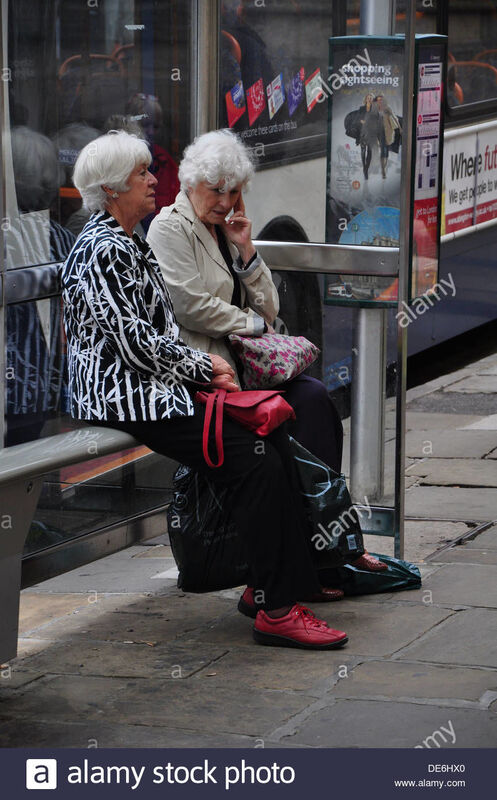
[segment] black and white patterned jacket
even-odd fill
[[[137,235],[129,237],[115,219],[106,212],[96,212],[83,228],[62,269],[62,291],[68,354],[69,388],[72,415],[79,419],[92,420],[149,421],[194,414],[193,404],[185,383],[208,383],[212,377],[211,359],[207,354],[188,347],[180,338],[169,294],[154,256],[148,245]]]

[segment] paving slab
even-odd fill
[[[428,431],[409,431],[406,435],[406,455],[411,458],[435,458],[439,459],[454,458],[483,458],[497,446],[497,432],[452,430],[439,429]]]
[[[7,696],[8,692],[11,692],[43,677],[43,672],[38,672],[31,670],[20,671],[10,664],[0,666],[0,698]]]
[[[67,593],[95,591],[105,593],[141,593],[149,591],[160,591],[165,587],[176,585],[176,580],[154,580],[154,576],[165,571],[169,568],[176,566],[173,558],[136,559],[132,556],[143,553],[143,547],[133,547],[90,563],[43,582],[43,591],[50,593]]]
[[[496,404],[494,392],[468,392],[455,390],[458,384],[420,397],[409,403],[409,409],[413,411],[437,412],[442,411],[453,414],[486,416],[495,413]]]
[[[379,599],[374,603],[370,595],[367,603],[356,602],[352,608],[345,601],[335,604],[308,605],[333,627],[348,632],[349,642],[342,651],[345,655],[358,654],[374,656],[386,656],[405,646],[409,641],[413,641],[453,613],[450,609],[438,608],[422,604],[412,605],[397,603],[389,605]],[[333,609],[328,608],[332,605]]]
[[[408,406],[406,414],[406,430],[422,431],[431,430],[445,431],[451,429],[458,429],[462,426],[474,424],[478,423],[483,418],[479,415],[471,414],[457,414],[445,413],[441,410],[436,412],[411,411]]]
[[[282,738],[282,743],[288,740],[301,745],[316,747],[357,747],[410,748],[420,746],[424,748],[466,748],[495,747],[497,743],[497,715],[489,711],[435,706],[410,703],[355,700],[339,700],[334,704],[311,715],[309,719],[301,724],[296,735]]]
[[[487,366],[482,366],[482,368],[478,370],[478,374],[481,375],[492,375],[497,376],[497,364],[494,363],[492,364],[489,363]]]
[[[101,613],[98,609],[98,603],[78,613],[77,624],[71,616],[59,619],[38,628],[32,634],[34,638],[52,641],[73,639],[80,641],[152,641],[158,643],[166,643],[190,630],[194,630],[222,616],[233,613],[233,603],[209,594],[201,599],[197,596],[181,597],[159,597],[163,604],[153,603],[146,599],[122,612]]]
[[[432,519],[440,518],[455,521],[460,520],[478,522],[492,521],[497,515],[497,494],[494,488],[464,488],[446,487],[414,486],[406,491],[405,506],[405,512],[407,516],[418,517]]]
[[[69,614],[79,608],[84,607],[88,599],[80,594],[65,594],[47,597],[45,594],[33,592],[29,594],[21,591],[19,616],[20,620],[19,633],[21,634],[49,621]]]
[[[213,664],[195,674],[195,681],[208,681],[214,686],[232,683],[241,687],[249,687],[257,689],[272,689],[282,691],[304,691],[320,695],[334,684],[340,671],[345,667],[350,670],[359,660],[352,656],[347,656],[343,650],[315,652],[309,660],[309,652],[282,648],[258,647],[243,651],[236,649],[225,654]]]
[[[469,540],[465,545],[468,549],[488,549],[497,550],[497,525],[495,525],[485,531],[484,531],[473,539]]]
[[[154,546],[142,547],[141,550],[143,552],[136,553],[132,558],[169,558],[173,558],[172,550],[169,545],[159,544]]]
[[[19,621],[19,632],[21,636],[34,632],[40,628],[57,620],[63,620],[68,623],[71,618],[74,625],[76,617],[84,618],[85,612],[94,617],[98,613],[109,613],[124,608],[136,599],[143,598],[145,595],[135,594],[106,595],[93,592],[66,594],[52,594],[31,590],[21,591]]]
[[[457,699],[478,702],[487,691],[497,691],[497,670],[487,670],[471,668],[436,666],[428,664],[378,661],[367,661],[348,671],[347,677],[342,677],[333,690],[333,695],[337,697],[360,697],[364,699],[380,698],[405,699],[425,699],[442,700]]]
[[[187,728],[198,732],[237,733],[264,737],[267,732],[280,725],[315,701],[314,697],[302,693],[261,690],[247,694],[237,684],[214,687],[211,682],[186,680],[160,681],[86,676],[84,680],[76,676],[69,675],[27,685],[23,693],[3,701],[2,708],[5,714],[14,714],[20,719],[29,717],[34,720],[90,722],[103,720],[107,723],[118,723],[124,720],[131,725],[173,726]],[[30,691],[30,686],[36,686],[35,690]]]
[[[497,487],[497,464],[489,460],[483,460],[451,458],[447,459],[431,458],[411,464],[408,470],[409,475],[419,476],[421,485],[432,485],[490,487]]]
[[[462,430],[491,430],[493,431],[497,430],[497,414],[493,414],[482,418],[476,422],[471,423],[461,427]]]
[[[24,638],[19,638],[17,645],[17,658],[22,658],[43,651],[50,644],[46,639]],[[15,658],[8,664],[15,666],[16,662]]]
[[[200,652],[177,644],[157,645],[153,642],[148,643],[131,640],[127,643],[119,642],[106,642],[88,645],[82,649],[80,642],[64,642],[55,644],[47,648],[41,653],[17,661],[13,669],[14,674],[23,674],[18,671],[26,669],[39,674],[71,674],[84,676],[133,677],[164,679],[173,679],[186,678],[215,662],[225,654],[227,650],[211,645],[205,645]]]
[[[444,621],[438,626],[420,639],[395,655],[395,659],[404,660],[417,660],[445,664],[497,667],[497,617],[495,609],[479,608],[460,611]]]
[[[471,394],[486,393],[492,394],[497,392],[497,375],[487,374],[483,375],[474,375],[463,379],[447,387],[444,391],[449,391],[469,393]]]
[[[497,550],[482,550],[474,548],[468,549],[467,545],[462,545],[447,549],[438,555],[434,555],[433,560],[439,563],[453,563],[470,564],[497,565]]]
[[[137,725],[129,725],[122,720],[114,724],[93,721],[89,723],[72,723],[64,721],[53,722],[46,720],[40,722],[22,719],[17,719],[0,725],[0,747],[56,748],[156,748],[250,748],[268,746],[262,738],[232,734],[225,734],[212,731],[197,732],[180,728]],[[296,746],[289,743],[280,745],[288,749]]]
[[[429,591],[430,600],[434,605],[469,606],[492,608],[497,608],[497,568],[490,564],[471,564],[466,563],[443,563],[440,568],[428,576],[424,581],[421,589],[404,593],[404,597],[411,601],[425,602]]]
[[[419,564],[438,549],[468,532],[468,526],[461,522],[450,522],[427,520],[405,520],[404,559]],[[366,549],[370,552],[394,556],[394,537],[387,537],[371,535],[364,535]]]

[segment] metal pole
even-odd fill
[[[6,198],[6,182],[5,177],[7,126],[9,118],[8,109],[8,82],[4,79],[9,77],[7,58],[8,5],[7,0],[1,0],[0,13],[0,151],[0,278],[1,282],[0,291],[0,449],[4,448],[5,428],[5,396],[6,386],[5,341],[6,337],[5,308],[5,264],[6,247],[5,226],[9,224],[6,214],[7,205]]]
[[[194,101],[194,122],[193,129],[195,137],[218,127],[219,80],[219,48],[220,26],[220,12],[221,4],[220,0],[196,0],[193,5],[194,21],[197,43],[196,53],[194,53],[194,84],[192,88]]]
[[[397,359],[396,390],[396,446],[394,499],[395,505],[394,523],[395,527],[395,556],[402,558],[404,554],[405,463],[405,426],[407,359],[407,328],[400,325],[401,316],[397,313]],[[405,41],[404,45],[405,65],[403,99],[403,115],[404,121],[402,134],[401,183],[402,187],[412,187],[412,171],[413,135],[412,126],[414,102],[415,36],[415,19],[416,5],[415,0],[408,0],[406,12]],[[412,191],[405,191],[401,193],[400,214],[398,312],[403,311],[408,301],[408,278],[409,274],[412,231]]]
[[[384,422],[386,339],[387,318],[385,309],[362,309],[358,310],[354,333],[352,393],[351,398],[351,457],[350,480],[352,499],[357,502],[381,500],[383,493],[384,455]],[[389,35],[393,33],[393,27],[395,0],[361,0],[360,17],[360,33],[367,35]]]

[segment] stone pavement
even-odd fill
[[[79,747],[496,747],[497,737],[497,524],[482,525],[497,519],[497,355],[408,392],[406,557],[419,563],[424,579],[422,590],[352,598],[314,608],[321,616],[349,633],[349,644],[341,651],[315,652],[259,647],[251,640],[251,621],[236,612],[236,589],[202,596],[186,595],[175,588],[175,567],[164,535],[27,589],[22,594],[19,657],[0,669],[0,746]],[[387,415],[387,494],[390,480],[394,422],[391,410]],[[392,540],[372,536],[367,543],[370,550],[392,552]]]

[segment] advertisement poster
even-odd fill
[[[482,223],[497,218],[497,127],[492,130],[480,131],[478,135],[478,178],[476,188],[476,223]]]
[[[469,133],[450,138],[445,142],[444,155],[444,224],[442,233],[450,233],[474,225],[474,191],[476,183],[477,160],[476,151],[477,139],[476,135]]]
[[[244,90],[242,81],[238,81],[232,89],[226,93],[226,104],[229,128],[231,128],[245,112],[246,108]]]
[[[283,75],[280,73],[275,77],[267,87],[269,114],[270,119],[272,119],[285,102],[285,93],[283,85]]]
[[[304,83],[305,71],[303,67],[302,67],[289,83],[287,87],[287,99],[289,116],[291,117],[299,106],[304,94]]]
[[[440,58],[439,47],[421,46],[419,50],[416,112],[415,164],[413,176],[414,184],[413,209],[413,243],[412,276],[410,295],[412,298],[430,290],[437,281],[438,273],[439,233],[439,215],[438,210],[442,108],[442,65]]]
[[[402,137],[403,45],[402,40],[363,39],[359,37],[348,40],[330,39],[330,68],[328,83],[333,91],[330,100],[330,134],[328,160],[328,182],[326,242],[362,245],[399,246],[399,217]],[[331,275],[327,282],[327,299],[338,297],[365,301],[396,300],[397,283],[388,277],[348,276],[342,280]]]
[[[444,149],[444,202],[442,234],[454,233],[478,223],[482,223],[497,218],[497,125],[478,131],[470,128],[467,132],[448,137]]]
[[[249,121],[249,125],[252,125],[262,112],[264,110],[266,103],[265,99],[263,82],[261,78],[252,85],[247,91],[247,101]]]
[[[497,218],[497,127],[490,130],[480,131],[478,135],[478,178],[476,186],[476,222],[480,223]]]

